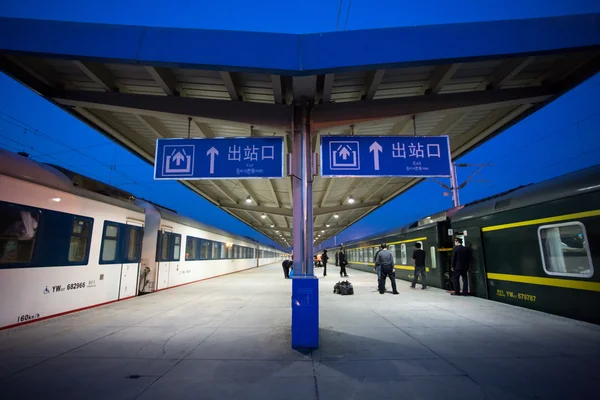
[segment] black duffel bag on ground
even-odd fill
[[[343,281],[335,284],[333,292],[336,294],[347,295],[353,295],[354,293],[353,287],[351,283],[348,281]]]

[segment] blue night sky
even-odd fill
[[[422,0],[418,2],[403,2],[395,0],[342,0],[317,0],[291,1],[259,0],[251,2],[234,0],[196,1],[105,0],[100,2],[69,0],[9,0],[0,3],[0,16],[155,26],[184,27],[253,31],[304,33],[343,30],[537,17],[600,12],[600,1],[512,0],[495,1],[481,0]],[[204,222],[266,242],[271,241],[176,182],[155,182],[152,178],[152,167],[11,79],[0,73],[0,146],[13,151],[27,151],[37,160],[58,164],[131,192],[138,197],[147,198]],[[462,204],[523,184],[540,181],[600,162],[600,76],[595,76],[545,108],[460,159],[461,163],[491,163],[460,194]],[[444,189],[432,181],[426,181],[355,224],[338,236],[338,243],[404,225],[426,215],[451,207],[451,198],[443,196]],[[458,175],[461,182],[470,176],[475,168],[461,168]]]

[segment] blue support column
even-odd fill
[[[295,349],[314,349],[319,347],[319,303],[318,278],[314,276],[294,276],[292,283],[292,347]]]
[[[292,285],[292,348],[314,349],[319,347],[319,329],[318,280],[314,275],[313,250],[313,216],[312,187],[313,175],[311,142],[307,101],[303,99],[302,104],[296,107],[294,114],[292,172],[293,192],[293,238],[294,242],[293,257],[294,275]]]

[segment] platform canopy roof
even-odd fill
[[[0,18],[0,70],[153,164],[156,138],[188,138],[188,117],[192,117],[190,137],[287,136],[286,146],[289,151],[296,102],[303,97],[313,103],[310,122],[316,152],[320,135],[449,135],[453,160],[547,104],[600,70],[600,13],[574,16],[338,32],[303,35],[166,28]],[[186,181],[182,184],[283,245],[292,244],[292,178],[276,180],[242,180]],[[323,241],[420,182],[415,178],[320,178],[314,180],[314,230],[318,241]],[[346,203],[350,195],[357,201],[353,204]],[[244,201],[249,195],[254,201],[249,205]]]

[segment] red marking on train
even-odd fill
[[[0,327],[0,330],[3,330],[20,326],[41,321],[66,315],[73,313],[106,305],[125,300],[132,299],[138,296],[131,296],[124,298],[110,301],[89,306],[60,313],[54,314],[47,316],[38,318],[31,320],[10,325],[4,327]]]

